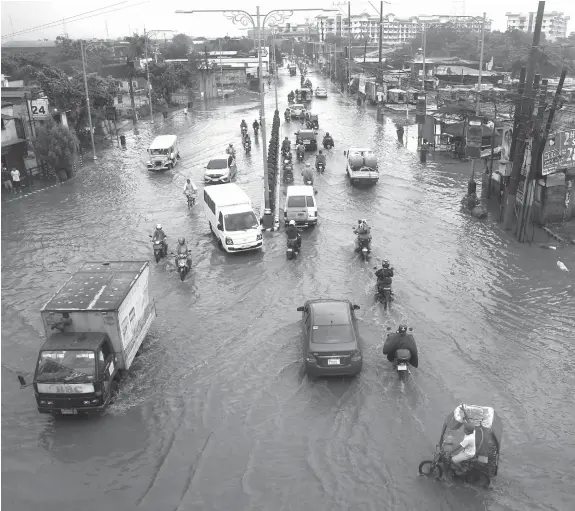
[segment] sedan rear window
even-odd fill
[[[315,134],[313,131],[309,131],[305,132],[300,131],[297,135],[297,138],[299,138],[303,140],[310,140],[315,139]]]
[[[227,159],[216,159],[210,161],[207,166],[207,169],[226,169],[227,167]]]
[[[324,302],[322,303],[314,303],[313,308],[314,326],[347,325],[351,324],[349,315],[350,309],[349,303],[345,302]]]
[[[331,326],[316,326],[312,331],[312,342],[320,344],[337,344],[354,342],[355,340],[352,327],[349,325],[335,325]]]
[[[287,205],[289,207],[306,207],[306,197],[304,196],[291,196],[288,198]]]

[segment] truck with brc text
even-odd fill
[[[64,415],[75,415],[103,412],[116,396],[123,371],[129,369],[156,315],[154,303],[150,300],[148,290],[150,269],[148,261],[113,261],[109,262],[86,262],[54,295],[40,311],[46,338],[40,350],[33,381],[38,411],[45,414]],[[19,376],[21,386],[27,385],[24,378]]]

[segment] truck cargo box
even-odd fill
[[[47,339],[57,332],[75,333],[98,332],[107,334],[112,342],[120,370],[129,368],[150,326],[155,314],[153,303],[149,299],[148,287],[149,275],[149,263],[145,261],[113,261],[111,262],[87,262],[60,288],[41,310],[41,314]]]

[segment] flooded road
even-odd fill
[[[373,116],[338,93],[323,77],[313,74],[313,86],[325,84],[331,97],[311,103],[320,120],[320,137],[327,129],[336,140],[324,174],[317,179],[320,225],[303,233],[302,254],[296,261],[286,261],[284,231],[264,234],[264,252],[229,256],[218,249],[202,211],[203,200],[189,213],[181,189],[189,174],[202,190],[203,167],[232,141],[239,150],[237,182],[259,206],[262,192],[261,135],[253,141],[251,157],[242,154],[238,125],[243,117],[250,125],[258,115],[257,102],[218,102],[156,123],[155,134],[179,134],[182,163],[162,176],[145,171],[145,150],[154,136],[143,123],[137,136],[128,136],[128,150],[111,149],[72,182],[2,206],[2,504],[11,510],[115,509],[156,511],[197,510],[375,510],[566,510],[575,508],[574,446],[572,432],[574,411],[575,257],[568,249],[553,251],[516,243],[492,221],[479,222],[459,211],[469,174],[469,166],[431,162],[422,166],[414,153],[397,143],[392,118],[378,125]],[[151,260],[151,290],[159,314],[130,375],[122,382],[120,398],[104,417],[94,420],[55,420],[37,413],[32,389],[19,390],[15,371],[33,372],[41,337],[39,309],[85,260]],[[489,490],[419,478],[416,471],[420,460],[431,458],[445,415],[461,402],[495,407],[504,424],[499,473]],[[300,314],[295,309],[307,299],[323,296],[348,298],[362,307],[358,314],[364,350],[363,371],[357,379],[312,382],[302,375]],[[413,327],[420,351],[420,365],[404,388],[380,351],[386,326],[395,328],[401,320]],[[346,144],[374,147],[380,160],[380,183],[368,191],[351,188],[344,174]],[[193,270],[181,283],[171,261],[154,264],[148,236],[160,221],[172,246],[179,235],[191,240]],[[386,313],[373,299],[373,266],[387,257],[396,270],[394,309]],[[364,264],[353,251],[353,227],[360,217],[372,224],[373,260]],[[279,112],[285,109],[287,92],[300,84],[282,70]],[[270,127],[274,94],[266,93]],[[292,140],[297,123],[281,127]],[[558,270],[558,256],[572,272]]]

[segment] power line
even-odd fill
[[[145,1],[114,9],[89,16],[85,16],[85,14],[89,14],[104,9],[125,3],[125,1],[121,2],[102,8],[86,12],[72,17],[72,18],[79,18],[74,20],[71,22],[79,21],[92,18],[96,16],[99,16],[127,8],[136,6],[144,4],[149,2],[149,0],[145,0]],[[2,37],[2,39],[16,35],[33,32],[44,29],[48,28],[52,28],[63,22],[60,20],[58,21],[52,22],[42,25],[28,29],[20,31],[16,33],[7,35]],[[81,18],[77,17],[82,16]]]

